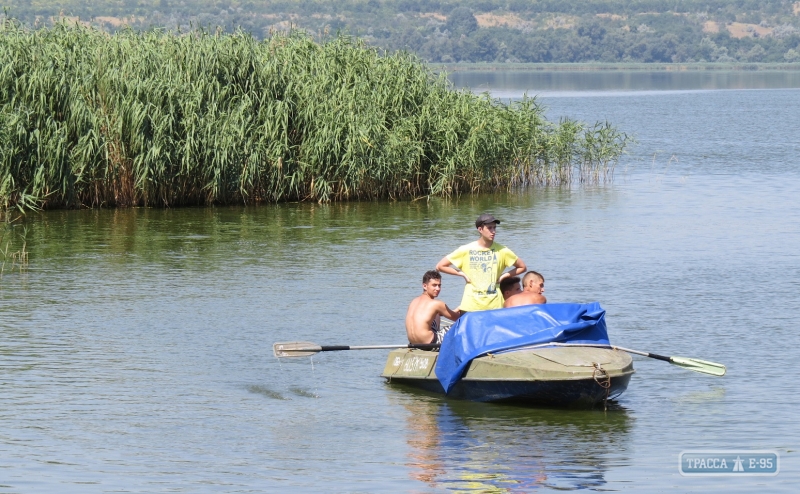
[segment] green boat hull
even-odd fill
[[[484,402],[512,402],[545,406],[590,408],[609,399],[614,399],[625,391],[634,371],[630,355],[621,351],[602,348],[572,346],[563,347],[527,349],[494,355],[490,354],[473,360],[464,375],[447,395],[452,398]],[[408,349],[399,349],[390,352],[382,376],[392,383],[407,385],[433,392],[445,394],[436,376],[435,367],[439,352]]]

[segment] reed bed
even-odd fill
[[[49,29],[29,30],[7,19],[0,29],[0,207],[8,209],[195,205],[290,201],[330,201],[384,198],[396,199],[478,192],[522,185],[551,185],[608,180],[628,138],[607,123],[589,126],[567,119],[554,123],[546,121],[539,103],[530,98],[507,105],[485,96],[453,89],[444,75],[437,75],[421,61],[406,53],[384,55],[347,36],[319,44],[303,34],[277,34],[261,42],[244,33],[224,34],[196,31],[182,34],[124,31],[111,35],[80,25],[59,24]]]

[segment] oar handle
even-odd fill
[[[323,346],[321,351],[352,350],[386,349],[406,348],[411,349],[417,349],[430,350],[439,348],[441,344],[409,344],[407,345],[379,345],[357,346]]]
[[[625,348],[617,346],[609,346],[612,348],[618,350],[625,351],[625,352],[639,355],[656,359],[668,362],[672,362],[671,357],[635,350]]]
[[[411,344],[406,346],[390,345],[353,346],[335,345],[319,347],[321,352],[330,351],[360,350],[373,349],[407,348],[414,349],[422,349],[429,350],[439,348],[440,344],[423,344],[415,345]]]
[[[657,355],[659,354],[648,353],[647,355],[648,357],[668,362],[672,362],[672,358],[667,356]]]
[[[434,350],[439,348],[440,344],[420,344],[398,345],[379,345],[361,346],[333,345],[321,346],[311,342],[278,342],[273,344],[273,351],[275,356],[279,358],[288,357],[301,357],[312,356],[320,352],[354,350],[381,349],[389,349],[406,348],[413,349]]]

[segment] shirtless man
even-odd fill
[[[500,290],[503,296],[506,301],[511,297],[519,293],[522,293],[522,289],[520,287],[520,278],[515,276],[513,277],[504,278],[500,283]]]
[[[513,307],[523,305],[538,304],[542,304],[546,303],[546,299],[543,294],[544,288],[544,278],[540,273],[533,271],[529,271],[523,278],[522,283],[523,287],[523,291],[515,295],[506,298],[504,307]]]
[[[405,321],[408,339],[410,344],[440,344],[445,332],[440,329],[440,316],[445,316],[455,321],[460,317],[460,310],[452,311],[443,301],[435,300],[441,290],[441,276],[438,271],[430,270],[423,275],[423,293],[412,300],[408,308]]]

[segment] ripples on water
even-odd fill
[[[758,490],[791,492],[798,481],[793,369],[798,356],[792,310],[798,306],[800,233],[798,154],[800,144],[793,121],[800,112],[799,90],[774,90],[545,98],[551,116],[570,115],[587,120],[605,118],[635,132],[640,142],[620,164],[613,186],[541,190],[415,203],[295,204],[249,208],[47,212],[27,217],[29,261],[27,270],[4,271],[0,287],[0,492],[201,491],[471,491],[592,490],[752,492]],[[385,384],[378,376],[386,358],[382,351],[328,353],[309,359],[278,361],[272,356],[272,342],[302,340],[326,344],[402,343],[405,305],[419,291],[419,277],[445,254],[474,237],[470,222],[485,209],[503,220],[498,238],[546,276],[549,301],[599,301],[605,306],[612,342],[645,351],[703,358],[728,364],[729,374],[719,380],[639,357],[629,389],[610,411],[565,411],[455,402]],[[778,449],[782,472],[775,478],[681,478],[677,458],[682,449]],[[458,303],[461,281],[446,276],[442,298],[452,306]]]

